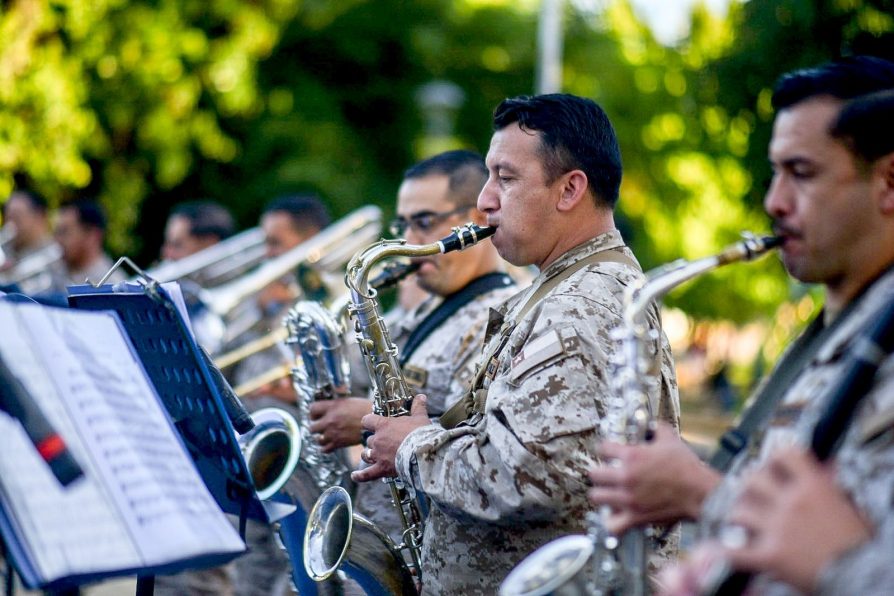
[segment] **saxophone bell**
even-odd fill
[[[302,441],[298,422],[287,412],[277,408],[264,408],[250,415],[255,425],[251,430],[239,436],[237,440],[245,460],[259,499],[264,500],[268,499],[278,492],[287,482],[298,463]]]

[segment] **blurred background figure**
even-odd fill
[[[289,560],[280,546],[274,529],[268,525],[248,520],[245,537],[250,551],[235,561],[236,573],[236,593],[240,596],[263,596],[290,594]],[[265,207],[259,223],[264,233],[267,259],[274,259],[313,237],[330,223],[330,217],[324,205],[315,195],[277,197]],[[259,324],[240,336],[228,350],[258,339],[283,325],[283,318],[295,301],[304,296],[297,274],[289,274],[265,286],[254,299],[261,316]],[[242,360],[227,373],[238,394],[240,385],[258,378],[273,370],[291,365],[294,356],[281,342],[273,347],[256,353]],[[239,395],[247,409],[252,412],[265,407],[279,407],[297,417],[296,398],[290,376],[286,375],[244,395]]]
[[[235,224],[232,216],[226,208],[212,201],[192,201],[175,206],[169,216],[165,229],[164,241],[161,251],[161,258],[166,261],[175,261],[196,253],[229,237],[235,232]]]
[[[182,203],[172,209],[165,227],[164,240],[160,255],[163,263],[175,262],[209,248],[232,236],[235,232],[235,224],[231,213],[225,208],[217,203],[205,200]],[[222,318],[210,312],[201,299],[202,285],[186,276],[178,279],[182,291],[192,327],[198,343],[213,354],[220,348],[226,333],[226,327]]]
[[[107,273],[114,263],[104,249],[104,242],[106,227],[106,217],[100,205],[92,200],[78,200],[61,206],[58,212],[54,236],[61,248],[63,268],[62,273],[54,282],[54,289],[64,291],[66,286],[84,284],[86,280],[96,283]],[[108,284],[125,280],[125,273],[118,270],[108,280]]]
[[[3,206],[2,215],[3,226],[0,230],[0,285],[9,286],[16,286],[18,290],[28,294],[35,294],[50,290],[55,276],[62,275],[61,250],[54,240],[50,228],[47,203],[44,198],[30,191],[18,190],[12,193]]]

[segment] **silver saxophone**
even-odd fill
[[[600,422],[601,435],[606,441],[633,444],[649,440],[654,425],[649,397],[658,380],[659,361],[654,349],[659,331],[649,327],[646,316],[649,307],[678,285],[726,264],[752,260],[780,245],[781,239],[774,237],[758,237],[745,233],[742,240],[725,248],[718,254],[693,261],[678,260],[648,272],[639,284],[631,285],[625,293],[623,318],[613,337],[621,343],[613,369],[613,391],[606,401],[606,414]],[[641,596],[650,592],[648,573],[648,545],[651,529],[633,529],[618,537],[608,532],[603,521],[610,512],[606,507],[587,515],[588,535],[570,535],[552,541],[525,558],[505,579],[500,588],[501,596],[528,596],[552,594],[567,596],[599,596],[608,595]]]
[[[350,372],[343,329],[332,313],[318,302],[308,301],[298,301],[290,310],[283,323],[288,332],[286,344],[292,348],[298,361],[291,370],[292,384],[297,396],[298,421],[301,427],[302,447],[300,463],[307,471],[319,493],[330,486],[342,484],[351,469],[341,451],[324,453],[310,431],[310,407],[313,402],[347,396],[349,392]]]
[[[399,478],[387,478],[391,493],[403,529],[400,544],[394,544],[387,534],[353,510],[350,496],[341,487],[329,487],[314,506],[305,536],[305,567],[309,575],[321,581],[331,576],[343,563],[348,567],[369,567],[372,559],[384,554],[395,566],[391,586],[385,590],[395,594],[416,593],[415,583],[421,580],[422,515],[420,506]],[[398,361],[398,352],[383,321],[376,298],[377,293],[368,280],[371,271],[376,263],[392,257],[417,257],[441,254],[470,247],[493,234],[495,229],[470,224],[454,228],[449,236],[428,245],[408,245],[405,240],[383,240],[368,247],[354,256],[348,264],[346,281],[351,297],[349,312],[354,321],[357,338],[373,384],[373,411],[378,415],[391,417],[409,415],[413,394],[403,376]],[[409,565],[404,561],[403,552],[408,553]]]

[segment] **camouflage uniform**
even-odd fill
[[[484,412],[449,431],[434,425],[414,430],[401,445],[396,462],[401,477],[429,496],[433,504],[425,526],[422,577],[427,594],[495,594],[501,581],[526,555],[557,537],[585,531],[586,495],[586,472],[598,462],[595,451],[599,433],[599,420],[605,412],[603,397],[610,392],[610,360],[619,348],[608,332],[621,324],[623,288],[642,275],[630,266],[615,262],[592,262],[563,280],[517,323],[497,361]],[[679,406],[672,360],[666,338],[661,337],[661,380],[650,400],[657,417],[678,425]],[[565,253],[534,280],[532,290],[581,259],[610,248],[624,247],[619,233],[613,232],[598,236]],[[523,292],[503,306],[488,326],[488,348],[497,338],[491,335],[496,325],[513,320],[529,292]],[[653,304],[647,316],[653,329],[658,323],[658,311]]]
[[[835,457],[838,483],[851,497],[856,505],[880,531],[872,542],[852,552],[823,571],[819,593],[827,594],[870,594],[874,588],[889,594],[894,586],[890,562],[891,547],[894,543],[892,507],[894,503],[894,357],[888,356],[878,370],[873,388],[863,400]],[[807,444],[815,424],[825,408],[827,394],[841,378],[847,355],[854,347],[854,342],[864,328],[873,321],[880,308],[894,298],[894,272],[888,272],[868,289],[789,388],[766,429],[752,437],[749,447],[736,458],[730,471],[704,506],[701,530],[703,534],[716,535],[723,525],[723,519],[737,493],[744,473],[764,460],[777,447],[794,443]],[[760,580],[760,593],[784,594],[794,592],[781,584]]]
[[[412,390],[426,395],[429,415],[436,418],[461,396],[474,372],[475,362],[481,349],[489,309],[503,303],[518,291],[517,285],[494,289],[478,296],[464,305],[428,335],[413,353],[404,368],[413,371],[407,378]],[[398,540],[402,529],[395,509],[391,502],[391,493],[387,485],[381,482],[370,482],[358,484],[356,503],[359,511],[391,535],[393,539]],[[434,297],[424,302],[397,326],[398,333],[391,337],[395,344],[402,347],[412,331],[434,309],[429,303],[440,304],[442,298]],[[412,384],[411,377],[417,379],[422,384]]]

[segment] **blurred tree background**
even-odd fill
[[[255,224],[263,204],[282,193],[311,190],[324,197],[336,217],[369,202],[391,212],[402,171],[416,160],[444,148],[466,147],[486,152],[492,108],[506,96],[533,93],[539,1],[524,0],[6,0],[0,7],[0,198],[17,185],[34,188],[56,203],[79,196],[98,197],[110,213],[110,250],[148,265],[157,255],[166,214],[177,201],[211,197],[231,207],[244,228]],[[569,0],[564,3],[564,91],[592,97],[604,106],[618,129],[625,161],[625,179],[620,208],[628,237],[647,269],[677,258],[700,258],[737,239],[740,230],[767,231],[761,200],[770,176],[765,154],[771,126],[770,89],[779,73],[851,53],[870,53],[894,59],[894,11],[889,0],[732,0],[723,16],[695,4],[687,37],[661,44],[627,0]],[[716,272],[671,295],[666,302],[697,318],[744,322],[776,316],[779,303],[806,293],[790,284],[775,258],[757,264]],[[810,294],[790,315],[795,325],[813,308]]]

